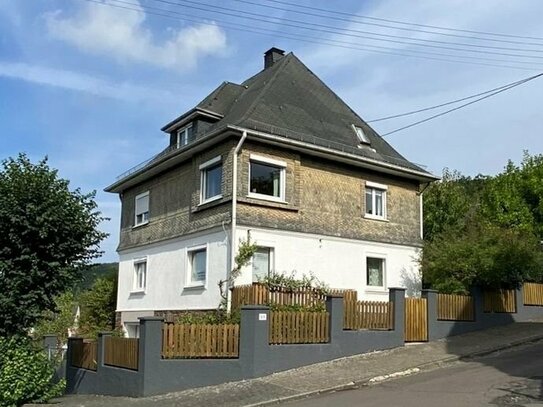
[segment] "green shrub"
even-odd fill
[[[201,324],[205,325],[226,324],[240,324],[241,315],[239,310],[233,310],[229,315],[226,311],[218,310],[214,312],[202,313],[193,313],[189,312],[180,316],[176,322],[180,324]]]
[[[55,384],[53,380],[55,372],[44,351],[35,347],[29,339],[23,338],[8,338],[0,337],[0,405],[8,407],[21,405],[31,402],[43,403],[54,397],[62,395],[65,388],[65,381],[63,380]]]

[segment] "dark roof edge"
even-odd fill
[[[228,129],[239,131],[241,132],[245,131],[249,134],[257,135],[261,138],[275,141],[279,144],[287,144],[293,146],[298,146],[308,150],[318,151],[328,156],[338,157],[342,157],[352,161],[356,161],[364,164],[368,167],[374,169],[381,170],[386,169],[393,172],[406,175],[411,178],[426,182],[439,180],[440,178],[428,172],[424,172],[365,157],[321,146],[311,144],[301,141],[290,139],[280,136],[234,125],[226,125]]]
[[[194,107],[180,116],[179,116],[161,128],[161,131],[168,132],[172,130],[176,127],[182,126],[186,122],[196,116],[205,116],[218,119],[222,119],[223,115],[209,110],[198,107]]]

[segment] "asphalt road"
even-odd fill
[[[365,387],[315,397],[285,404],[286,407],[340,407],[349,406],[380,407],[387,406],[414,407],[437,406],[442,407],[485,406],[530,407],[543,406],[543,343],[539,342],[480,358],[467,362],[457,362],[447,367]]]

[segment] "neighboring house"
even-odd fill
[[[260,246],[250,265],[244,268],[235,284],[249,284],[271,271],[314,275],[331,287],[357,289],[360,298],[386,300],[388,287],[419,288],[417,256],[421,243],[422,218],[421,191],[436,177],[405,159],[370,127],[294,55],[273,48],[266,52],[264,69],[241,84],[224,82],[200,103],[162,128],[169,136],[169,148],[119,177],[106,191],[118,193],[122,201],[121,233],[118,250],[120,258],[117,308],[119,320],[132,337],[137,335],[135,325],[139,316],[160,315],[167,311],[216,309],[220,301],[218,283],[229,275],[240,239],[250,238]]]

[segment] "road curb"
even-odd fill
[[[415,374],[441,367],[454,362],[464,360],[468,360],[477,357],[485,356],[499,351],[509,349],[529,343],[534,343],[543,340],[543,335],[535,335],[518,340],[505,344],[482,350],[474,351],[464,355],[454,355],[406,368],[404,371],[419,369],[411,374]],[[298,400],[321,394],[325,394],[339,391],[350,390],[372,385],[370,382],[374,377],[369,377],[357,381],[353,381],[343,384],[330,387],[277,398],[261,402],[245,405],[243,407],[260,407],[279,404],[285,402]],[[390,378],[378,381],[375,384],[403,377],[407,375],[400,375],[394,378],[394,374],[402,372],[392,372],[387,374]]]

